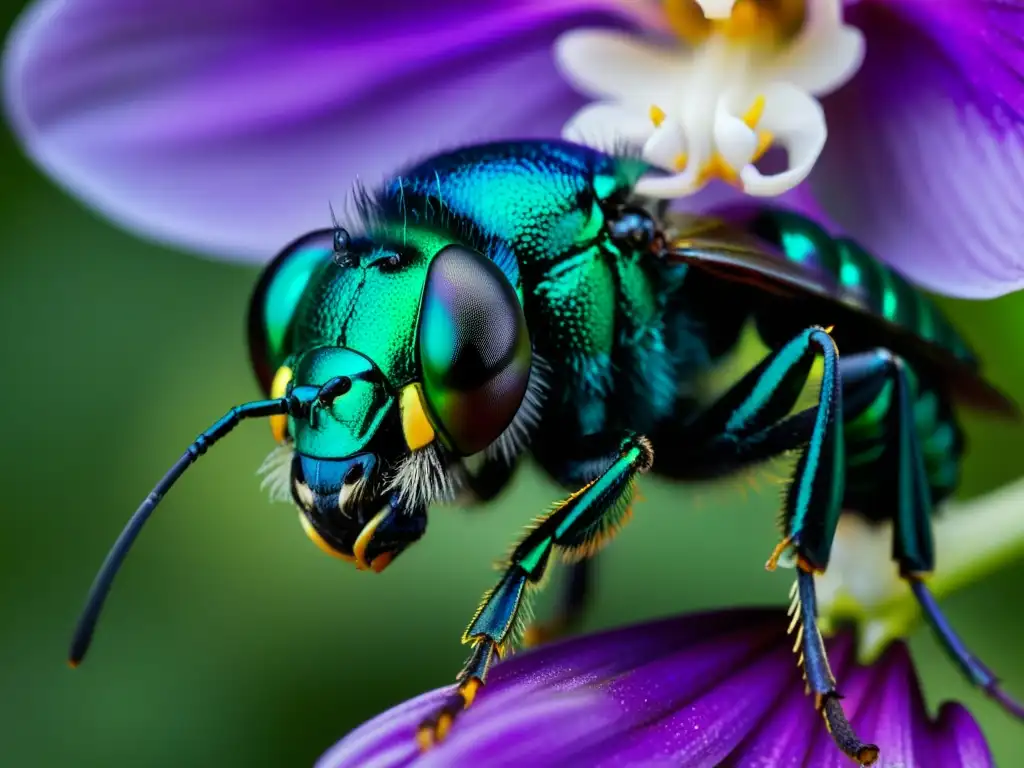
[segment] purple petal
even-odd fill
[[[847,19],[863,29],[867,40],[864,67],[849,84],[825,100],[831,136],[810,180],[826,209],[848,233],[924,287],[952,295],[978,298],[1002,295],[1024,286],[1024,107],[1024,0],[862,0],[847,9]]]
[[[6,106],[15,131],[33,158],[70,191],[126,227],[180,245],[235,257],[263,259],[300,233],[329,224],[328,202],[342,203],[356,178],[372,185],[408,162],[453,145],[491,138],[554,135],[582,102],[558,76],[549,49],[560,31],[581,25],[626,24],[635,5],[611,0],[453,0],[437,3],[391,0],[361,3],[320,0],[252,2],[237,0],[41,0],[17,24],[4,57]]]
[[[828,756],[839,752],[821,727],[808,727],[807,721],[809,702],[805,696],[790,696],[777,703],[772,712],[757,725],[733,754],[730,764],[737,768],[802,768],[806,765],[817,765],[806,761],[814,743],[823,738],[828,742]],[[836,678],[845,681],[853,664],[854,646],[850,635],[843,635],[828,643],[830,665]],[[793,665],[791,686],[802,684],[797,668]],[[849,700],[844,703],[849,708]]]
[[[987,768],[996,765],[985,739],[977,723],[964,707],[955,703],[945,703],[939,710],[938,718],[933,730],[933,754],[945,765],[949,765],[953,768]]]
[[[851,763],[832,742],[802,683],[785,629],[789,621],[781,611],[749,610],[685,616],[559,643],[523,654],[497,666],[489,683],[442,744],[422,755],[415,750],[415,725],[438,707],[450,689],[431,692],[380,716],[350,734],[324,756],[317,768],[474,765],[705,766],[725,765],[737,768],[828,766],[843,768]],[[895,645],[877,664],[864,668],[853,661],[853,637],[846,633],[828,642],[830,655],[848,715],[861,736],[880,744],[882,765],[991,766],[992,762],[980,730],[962,707],[944,707],[937,723],[929,720],[905,646]]]

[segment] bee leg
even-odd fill
[[[518,643],[529,616],[530,592],[542,585],[552,553],[557,550],[567,560],[575,562],[589,557],[609,541],[630,516],[637,476],[649,470],[653,462],[653,452],[649,440],[632,434],[622,441],[618,454],[603,474],[538,518],[509,556],[503,575],[496,586],[486,593],[480,606],[463,635],[463,643],[473,645],[472,655],[457,679],[457,689],[435,716],[420,724],[417,736],[421,748],[427,748],[446,736],[458,714],[472,703],[493,661],[509,652]]]
[[[920,576],[906,575],[907,579],[913,592],[921,607],[927,621],[947,653],[961,669],[966,677],[976,686],[980,688],[1007,712],[1018,719],[1024,720],[1024,705],[1002,689],[995,674],[970,651],[955,631],[941,610],[936,600]]]
[[[523,647],[534,647],[554,640],[576,630],[581,623],[594,592],[593,586],[598,554],[570,564],[559,586],[559,592],[554,613],[550,618],[530,624],[524,632],[522,641]],[[602,474],[615,458],[617,452],[604,450],[594,441],[586,441],[581,445],[567,446],[553,439],[550,443],[559,445],[557,450],[545,450],[541,444],[534,449],[534,457],[553,479],[566,489],[572,491],[588,483]]]
[[[847,720],[828,660],[818,622],[814,575],[826,570],[844,499],[846,462],[845,454],[843,388],[844,380],[837,349],[830,336],[820,329],[806,332],[787,344],[779,354],[790,348],[789,360],[806,360],[807,356],[821,354],[824,363],[817,404],[811,410],[814,416],[792,479],[787,489],[782,521],[784,536],[765,565],[770,571],[776,567],[782,553],[791,549],[795,557],[796,577],[793,611],[797,612],[790,630],[799,627],[794,651],[799,653],[798,663],[803,669],[808,688],[815,696],[815,702],[836,745],[861,765],[873,765],[880,754],[877,746],[860,740]],[[851,371],[851,380],[859,374]]]
[[[589,597],[592,593],[593,575],[596,565],[596,555],[590,558],[578,561],[570,565],[559,603],[554,616],[544,622],[536,622],[527,627],[524,633],[522,642],[525,647],[532,647],[552,641],[573,631],[579,626],[585,613]]]
[[[827,728],[837,746],[860,765],[873,765],[879,757],[879,749],[876,745],[863,742],[857,736],[846,717],[841,704],[841,697],[836,688],[836,682],[829,665],[823,639],[818,626],[814,574],[802,563],[798,563],[791,613],[796,613],[790,628],[798,628],[795,650],[799,650],[798,664],[803,668],[808,690],[814,693],[816,708],[821,711]]]
[[[925,459],[923,439],[950,426],[939,419],[918,419],[914,406],[917,395],[913,373],[905,362],[887,350],[881,349],[872,353],[874,363],[886,386],[874,388],[872,402],[864,411],[875,415],[875,427],[884,426],[889,439],[887,450],[866,469],[879,483],[872,491],[877,503],[895,509],[893,555],[921,608],[926,620],[948,654],[972,684],[980,688],[1010,714],[1024,721],[1024,706],[1003,690],[993,672],[968,649],[944,615],[924,580],[934,569],[935,559],[932,526],[933,486],[939,478],[930,477]],[[956,458],[947,452],[940,457],[947,462]],[[869,407],[880,402],[888,407]]]
[[[852,729],[843,712],[818,625],[813,574],[825,570],[842,507],[844,488],[843,385],[837,348],[825,328],[810,327],[775,350],[716,401],[678,431],[674,446],[665,449],[665,440],[660,434],[658,471],[664,471],[661,461],[667,451],[675,450],[665,474],[711,476],[734,471],[795,448],[802,449],[795,472],[788,487],[782,519],[783,538],[770,557],[766,567],[774,569],[784,553],[793,552],[797,568],[793,611],[799,611],[791,627],[800,627],[795,647],[809,687],[838,748],[864,765],[877,761],[878,747],[862,742]],[[817,404],[788,418],[809,378],[814,361],[820,355],[824,363]],[[678,444],[689,443],[680,454]]]
[[[803,448],[787,496],[781,523],[783,538],[767,562],[770,570],[775,568],[783,554],[792,549],[810,569],[822,570],[826,567],[841,509],[844,489],[843,391],[838,350],[827,330],[811,326],[775,350],[714,402],[685,423],[655,434],[659,451],[657,471],[681,479],[699,479],[727,475],[793,449]],[[824,367],[816,405],[791,416],[817,357],[823,357]]]

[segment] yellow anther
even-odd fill
[[[698,3],[693,0],[664,0],[663,6],[665,17],[673,31],[680,39],[695,45],[704,41],[710,34],[712,27],[711,22],[705,18],[703,11]]]
[[[750,128],[754,129],[762,118],[766,102],[765,95],[759,95],[754,101],[752,105],[742,117],[743,122]]]
[[[832,331],[833,331],[835,326],[833,325],[829,325],[824,329],[827,334],[831,335]]]
[[[751,162],[757,162],[772,145],[774,140],[774,136],[771,132],[765,131],[760,131],[758,134],[758,144],[752,157]]]
[[[744,39],[753,37],[760,32],[764,31],[764,24],[766,20],[762,19],[762,14],[755,0],[738,0],[734,6],[730,17],[720,23],[720,28],[725,35],[734,39]]]
[[[649,115],[651,120],[655,127],[659,127],[664,122],[666,115],[662,109],[656,105],[652,105],[650,108]]]
[[[677,172],[682,172],[687,167],[688,163],[688,156],[686,153],[682,153],[677,155],[673,163],[673,169]]]
[[[710,159],[701,170],[698,179],[698,184],[703,184],[714,178],[718,178],[732,185],[740,185],[740,180],[739,173],[728,163],[720,153],[715,152]]]

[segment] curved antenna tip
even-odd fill
[[[129,520],[106,557],[90,589],[70,646],[68,665],[74,669],[79,665],[89,648],[99,616],[112,584],[114,578],[141,529],[163,497],[187,469],[216,442],[227,434],[244,418],[273,416],[288,413],[292,403],[286,399],[279,399],[255,401],[236,406],[207,430],[198,436],[185,452],[165,474]]]

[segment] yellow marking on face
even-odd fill
[[[358,567],[363,570],[374,570],[366,559],[366,549],[376,530],[385,517],[389,514],[391,510],[389,506],[384,506],[366,525],[362,530],[356,540],[353,546],[353,552],[355,561]],[[387,563],[386,561],[376,573],[386,567]],[[383,555],[377,558],[378,561]]]
[[[688,154],[684,153],[680,153],[674,160],[673,165],[673,169],[677,172],[684,171],[688,164]]]
[[[287,394],[287,389],[293,378],[293,370],[286,366],[281,366],[276,373],[271,384],[270,397],[274,399],[282,398]],[[287,435],[287,414],[278,414],[269,417],[270,426],[274,440],[279,443],[283,443]]]
[[[319,534],[304,514],[300,512],[299,515],[300,522],[306,534],[320,550],[332,556],[350,563],[355,562],[355,558],[349,555],[343,554],[335,549],[324,539]]]
[[[420,382],[407,385],[400,393],[400,409],[403,432],[407,446],[412,450],[416,450],[430,444],[435,438],[435,432],[426,414],[423,391]]]
[[[659,127],[663,123],[666,118],[666,112],[656,105],[652,105],[650,108],[649,115],[652,122],[655,127]]]

